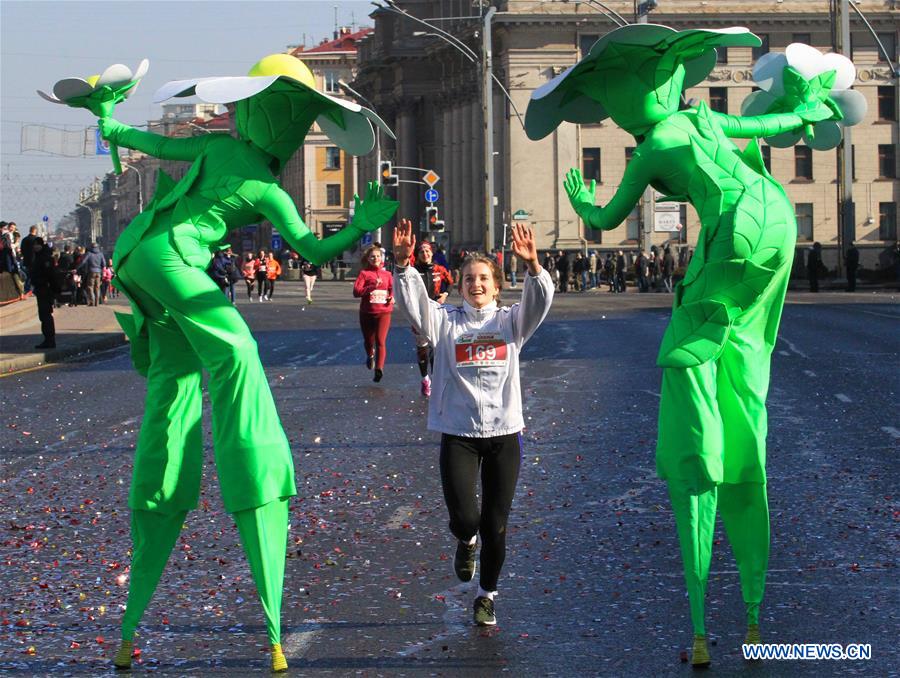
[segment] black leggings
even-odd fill
[[[486,438],[472,438],[441,434],[440,467],[443,491],[450,518],[450,530],[457,539],[468,542],[477,533],[481,535],[480,573],[479,580],[481,588],[487,591],[495,591],[505,556],[506,526],[516,488],[521,456],[520,434],[515,434]],[[482,483],[482,502],[480,512],[475,490],[480,466]]]

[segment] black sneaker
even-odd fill
[[[366,365],[367,369],[371,370],[373,369],[375,364],[375,360],[374,356],[368,356],[366,360]]]
[[[478,596],[474,602],[474,612],[473,616],[475,624],[479,626],[492,626],[496,625],[496,621],[494,601],[488,597]]]
[[[472,581],[474,577],[476,569],[476,555],[477,543],[469,544],[459,540],[454,560],[454,570],[457,576],[461,581],[466,582]]]
[[[45,341],[35,346],[35,349],[47,349],[54,348],[56,347],[55,342],[51,342],[45,340]]]
[[[380,382],[383,376],[383,370],[377,368],[374,370],[374,374],[373,381],[376,382]]]

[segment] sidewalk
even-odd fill
[[[103,350],[125,344],[126,339],[114,316],[114,311],[130,312],[129,305],[124,296],[97,307],[80,306],[74,307],[65,306],[54,310],[56,330],[56,349],[38,350],[33,347],[43,341],[37,316],[37,306],[32,298],[11,305],[19,308],[4,307],[0,320],[0,374],[1,376],[51,363],[56,363],[80,355]],[[29,317],[18,304],[28,304],[33,311]]]

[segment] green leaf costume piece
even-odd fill
[[[296,494],[292,457],[254,341],[245,321],[205,272],[211,256],[234,228],[268,219],[303,257],[319,265],[351,247],[365,232],[375,229],[394,214],[398,203],[384,198],[380,185],[370,183],[365,201],[355,198],[357,209],[352,224],[320,241],[303,223],[292,200],[273,176],[301,146],[312,123],[324,116],[330,118],[332,140],[343,148],[368,152],[374,139],[370,119],[382,124],[372,112],[315,91],[312,76],[300,61],[285,54],[263,59],[246,78],[223,78],[173,83],[163,86],[164,98],[212,91],[212,97],[236,101],[235,118],[240,138],[217,134],[193,138],[168,138],[134,129],[105,116],[98,122],[103,136],[113,143],[160,158],[192,162],[189,170],[177,184],[162,173],[154,198],[120,235],[115,246],[116,284],[130,299],[133,315],[119,317],[131,343],[133,364],[147,379],[146,407],[136,450],[129,502],[135,548],[127,609],[122,628],[123,646],[115,661],[121,669],[130,664],[129,643],[158,582],[187,513],[198,503],[203,459],[201,373],[209,372],[215,458],[224,506],[234,516],[266,616],[275,670],[287,668],[280,650],[280,614],[288,521],[287,499]]]
[[[794,253],[796,225],[791,205],[780,185],[764,169],[756,138],[792,134],[801,129],[812,139],[812,125],[827,120],[841,120],[844,101],[858,118],[858,101],[852,97],[837,100],[830,95],[836,73],[820,68],[812,78],[783,63],[783,87],[773,73],[769,83],[775,94],[759,101],[761,115],[737,117],[711,111],[705,104],[680,111],[680,99],[684,88],[702,81],[715,64],[714,46],[757,46],[761,41],[744,28],[677,31],[664,26],[643,24],[624,26],[600,38],[581,62],[534,92],[526,116],[526,131],[533,140],[546,136],[562,121],[586,123],[609,117],[639,142],[616,193],[605,207],[595,206],[595,182],[586,187],[577,168],[568,173],[563,184],[575,211],[591,229],[613,229],[626,219],[648,185],[676,199],[692,203],[702,224],[695,253],[675,293],[672,317],[659,350],[658,364],[664,368],[656,461],[659,475],[667,480],[680,540],[694,632],[704,637],[704,601],[717,505],[738,563],[749,625],[757,624],[768,560],[769,530],[765,472],[766,402],[770,364]],[[808,50],[794,46],[799,69],[817,69]],[[752,139],[743,153],[731,142],[730,136]],[[840,63],[843,78],[846,82],[846,64]]]

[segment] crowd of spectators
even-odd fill
[[[110,298],[118,296],[118,292],[112,283],[114,271],[110,260],[94,242],[88,248],[66,244],[59,248],[52,240],[38,236],[38,226],[32,226],[26,236],[22,237],[15,222],[0,222],[0,272],[10,273],[18,291],[18,299],[35,291],[34,271],[35,259],[39,251],[46,264],[41,274],[43,286],[52,293],[53,307],[82,305],[93,306],[103,304]]]

